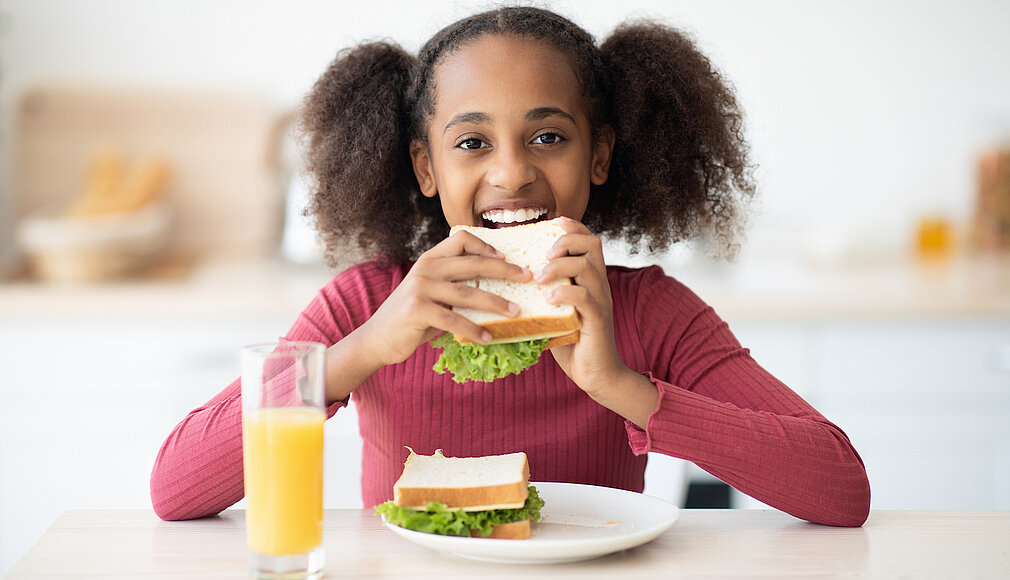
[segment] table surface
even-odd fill
[[[385,529],[371,510],[326,510],[325,521],[326,578],[513,578],[573,578],[770,577],[945,577],[1010,578],[1010,511],[874,511],[861,529],[834,528],[803,522],[775,510],[683,510],[676,525],[656,540],[639,547],[585,562],[549,565],[495,564],[464,560],[420,547]],[[182,522],[164,522],[147,510],[84,510],[64,512],[9,574],[8,580],[35,578],[228,579],[247,578],[243,510],[228,510],[218,517]]]

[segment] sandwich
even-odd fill
[[[511,317],[472,309],[458,308],[454,310],[489,331],[493,338],[486,346],[446,333],[433,340],[432,345],[443,350],[433,369],[439,373],[450,372],[456,382],[477,381],[486,382],[521,372],[536,363],[544,350],[579,341],[580,320],[574,306],[565,304],[554,305],[547,302],[546,296],[557,287],[572,284],[571,279],[560,279],[544,284],[531,281],[522,283],[499,279],[480,278],[462,282],[505,298],[520,305],[519,316]],[[546,253],[565,231],[557,219],[497,229],[472,226],[454,226],[449,235],[466,230],[494,247],[504,255],[506,261],[528,268],[536,274],[547,265]]]
[[[374,507],[375,511],[389,523],[408,529],[435,534],[505,539],[529,539],[532,523],[540,520],[540,510],[544,503],[539,497],[535,487],[529,485],[529,469],[526,455],[522,452],[482,457],[445,457],[440,449],[430,456],[418,455],[411,450],[401,475],[394,486],[394,499]]]

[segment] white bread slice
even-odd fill
[[[565,343],[577,342],[580,321],[574,307],[570,305],[556,305],[546,302],[546,295],[556,287],[573,284],[570,279],[561,279],[542,285],[532,281],[524,283],[495,279],[480,278],[465,283],[503,297],[518,304],[521,310],[519,316],[513,318],[483,311],[470,309],[454,309],[459,313],[488,330],[492,336],[491,344],[514,342],[571,335]],[[546,253],[565,232],[558,219],[498,229],[469,226],[453,226],[450,235],[460,231],[467,231],[488,243],[504,254],[506,261],[528,268],[536,274],[547,265]],[[453,336],[459,342],[470,342],[465,338]]]
[[[412,450],[405,463],[402,474],[394,485],[394,502],[401,507],[422,510],[432,501],[443,503],[450,508],[460,508],[466,511],[480,511],[492,509],[514,509],[523,507],[528,496],[529,470],[526,454],[521,452],[502,455],[479,457],[445,457],[440,449],[431,456],[417,455]]]

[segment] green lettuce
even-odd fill
[[[462,383],[470,380],[487,382],[513,374],[518,374],[538,361],[549,339],[540,339],[515,343],[483,345],[476,343],[468,343],[462,344],[453,339],[451,333],[446,332],[431,341],[432,346],[443,349],[433,368],[439,375],[449,370],[455,382]]]
[[[483,538],[490,535],[494,526],[523,520],[529,517],[533,523],[540,520],[540,511],[544,504],[534,486],[529,486],[529,494],[523,507],[515,509],[502,509],[473,512],[467,512],[460,509],[451,509],[439,502],[430,502],[424,511],[405,508],[398,506],[391,500],[374,507],[376,514],[385,516],[386,521],[404,528],[429,533],[457,536],[471,536],[471,530],[478,531]]]

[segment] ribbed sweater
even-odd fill
[[[659,390],[659,401],[644,430],[592,400],[568,378],[547,351],[530,370],[492,382],[459,384],[431,370],[439,353],[426,343],[404,362],[379,369],[353,392],[363,444],[361,485],[363,505],[372,506],[392,498],[392,489],[408,453],[406,445],[425,455],[442,448],[448,456],[475,456],[525,451],[529,459],[531,480],[582,483],[642,491],[648,452],[657,452],[688,460],[742,492],[798,518],[829,525],[859,526],[868,516],[870,492],[864,466],[845,433],[756,363],[714,311],[689,289],[654,266],[642,269],[608,267],[617,351],[627,366],[649,378]],[[243,498],[240,379],[234,381],[207,403],[189,413],[171,432],[158,454],[150,479],[154,511],[165,520],[189,519],[216,514]],[[345,270],[320,290],[283,338],[334,344],[367,320],[403,279],[411,265],[387,266],[370,261]],[[329,417],[344,407],[345,401],[330,405]]]

